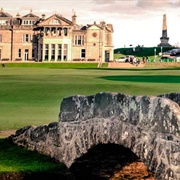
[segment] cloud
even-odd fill
[[[108,1],[102,0],[94,0],[95,5],[91,7],[90,11],[91,11],[94,13],[100,14],[105,16],[106,17],[112,17],[117,18],[121,16],[121,17],[123,16],[127,18],[131,18],[133,16],[134,18],[138,18],[138,17],[146,14],[147,12],[142,8],[137,6],[137,1],[135,0],[126,1],[122,0],[106,0]]]
[[[105,4],[103,5],[107,4],[111,4],[116,2],[117,1],[119,0],[93,0],[91,1],[97,4]]]
[[[146,0],[138,0],[137,5],[137,6],[141,7],[145,8],[143,7],[149,8],[153,8],[166,6],[167,5],[169,0],[150,0],[152,1]]]

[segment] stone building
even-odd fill
[[[18,12],[15,18],[1,8],[0,13],[0,61],[28,61],[32,60],[41,61],[59,61],[57,62],[66,61],[98,61],[103,62],[113,60],[113,43],[112,38],[113,32],[113,28],[112,24],[107,24],[103,21],[98,24],[95,22],[92,24],[82,25],[78,25],[76,22],[77,17],[74,13],[71,20],[67,19],[61,15],[55,14],[47,18],[44,14],[40,18],[31,12],[23,17]]]

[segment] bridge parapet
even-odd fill
[[[31,150],[35,150],[42,153],[47,154],[70,167],[76,159],[86,153],[91,148],[99,144],[105,144],[112,143],[121,145],[132,150],[146,165],[151,172],[153,172],[155,179],[162,180],[179,180],[180,174],[179,160],[180,158],[180,108],[178,104],[166,98],[151,96],[131,96],[119,93],[100,93],[90,96],[76,96],[64,98],[61,104],[61,108],[59,116],[59,123],[51,123],[51,124],[38,127],[28,127],[18,130],[16,134],[10,137],[14,143],[24,146]]]
[[[180,113],[178,104],[174,103],[170,100],[166,98],[157,97],[153,96],[147,97],[149,96],[131,96],[119,93],[99,93],[93,96],[76,96],[64,98],[61,104],[61,108],[59,117],[59,121],[63,122],[67,122],[82,121],[94,118],[103,118],[116,119],[134,125],[138,125],[145,130],[151,129],[155,132],[168,133],[180,136],[179,124],[180,122]]]

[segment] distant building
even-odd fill
[[[47,18],[43,14],[41,18],[32,13],[32,11],[28,14],[21,17],[19,13],[14,17],[2,9],[0,11],[0,60],[5,61],[29,61],[33,60],[40,61],[77,61],[81,60],[86,61],[99,61],[103,62],[113,60],[113,43],[112,38],[113,32],[113,28],[112,24],[107,24],[103,21],[98,24],[95,21],[93,24],[83,25],[78,25],[76,22],[77,15],[73,14],[71,21],[62,16],[58,14],[55,14]]]
[[[169,41],[169,37],[167,37],[167,25],[166,14],[163,15],[163,20],[162,33],[162,37],[160,38],[161,42],[158,46],[163,47],[171,47],[171,45],[167,42]]]

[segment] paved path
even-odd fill
[[[137,68],[141,67],[141,68],[145,66],[146,65],[141,63],[137,66],[133,65],[129,63],[121,63],[115,62],[112,62],[108,63],[108,68]]]

